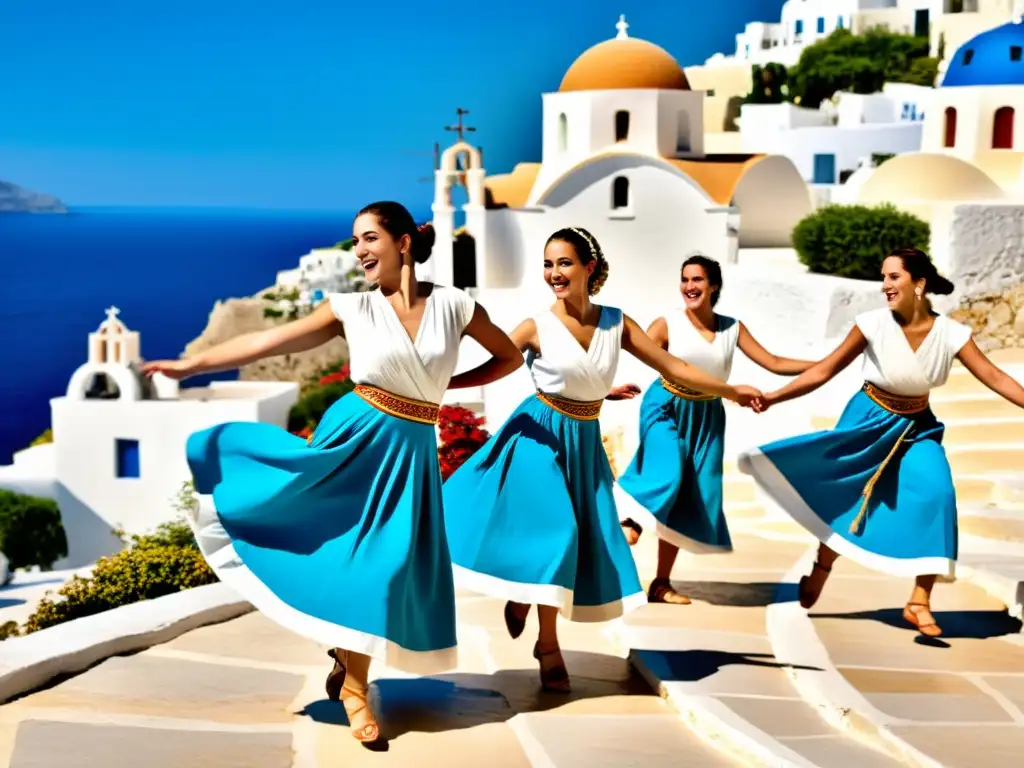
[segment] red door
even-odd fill
[[[955,146],[957,123],[957,110],[953,107],[948,107],[945,111],[945,128],[944,147],[951,148]]]
[[[996,111],[994,118],[992,145],[992,149],[1013,149],[1014,115],[1014,109],[1011,107],[1002,107]]]

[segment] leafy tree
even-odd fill
[[[785,102],[788,91],[788,72],[784,65],[776,63],[769,63],[763,67],[755,64],[752,69],[752,90],[743,100],[743,104],[776,104]]]
[[[928,57],[930,43],[926,38],[894,33],[885,29],[875,28],[856,36],[846,29],[837,30],[827,37],[805,48],[798,62],[788,73],[790,96],[802,106],[814,108],[838,91],[848,91],[865,94],[880,91],[885,82],[906,82],[933,86],[938,62]]]

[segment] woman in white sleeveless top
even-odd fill
[[[444,483],[445,521],[458,586],[507,599],[504,618],[513,639],[522,633],[530,605],[538,604],[540,631],[534,654],[540,664],[542,686],[549,690],[568,692],[569,682],[559,648],[556,627],[557,612],[574,621],[608,621],[645,602],[635,566],[620,528],[612,494],[614,479],[602,443],[598,416],[604,398],[609,395],[622,348],[662,373],[691,387],[748,404],[757,390],[732,386],[676,359],[649,340],[637,324],[616,308],[592,304],[589,297],[597,293],[607,277],[608,265],[596,241],[585,229],[566,228],[551,235],[544,251],[544,275],[557,300],[551,309],[519,324],[511,338],[527,355],[537,393],[524,401],[494,436]]]
[[[383,202],[364,207],[354,222],[354,250],[367,276],[380,290],[331,296],[308,317],[270,330],[239,337],[188,360],[151,362],[144,369],[179,378],[233,368],[261,358],[311,349],[342,333],[348,341],[354,391],[331,405],[308,442],[266,423],[229,423],[191,435],[186,450],[198,493],[212,496],[212,507],[204,500],[194,525],[201,550],[219,577],[269,617],[289,629],[329,646],[335,665],[326,683],[329,697],[344,703],[356,739],[372,745],[381,734],[367,703],[367,676],[371,657],[410,673],[433,674],[457,665],[454,590],[443,524],[441,485],[435,432],[439,403],[453,373],[462,336],[472,336],[495,357],[462,377],[463,386],[484,384],[508,374],[523,364],[519,351],[462,290],[417,282],[413,263],[426,261],[433,243],[433,229],[417,228],[407,210],[397,203]]]
[[[672,589],[670,577],[680,547],[694,553],[732,551],[731,539],[723,509],[723,464],[726,415],[720,397],[689,390],[663,378],[650,387],[643,400],[640,417],[640,442],[633,460],[617,481],[616,498],[620,511],[653,520],[659,540],[657,571],[648,591],[648,601],[688,605],[689,599]],[[737,346],[752,360],[770,372],[782,375],[797,375],[814,363],[778,357],[767,352],[740,321],[713,312],[724,284],[719,263],[702,255],[692,255],[682,263],[680,289],[685,306],[654,321],[647,332],[655,343],[673,355],[717,378],[728,380]],[[639,536],[640,526],[628,518],[622,525]]]
[[[970,328],[932,312],[926,293],[950,294],[954,286],[937,272],[927,254],[909,247],[887,257],[882,266],[883,286],[889,307],[861,314],[844,342],[830,355],[783,388],[767,395],[754,405],[759,410],[818,389],[864,352],[864,387],[850,400],[835,429],[779,441],[741,454],[740,465],[784,509],[821,542],[813,572],[800,580],[800,603],[808,609],[817,601],[837,556],[844,555],[865,566],[888,574],[915,577],[915,584],[903,613],[906,621],[928,637],[942,634],[930,611],[930,595],[937,576],[953,577],[957,552],[957,509],[951,470],[941,444],[944,428],[929,408],[929,391],[946,383],[954,358],[990,389],[1024,408],[1024,387],[991,363],[972,341]]]

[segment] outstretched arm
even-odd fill
[[[765,395],[761,401],[764,407],[798,397],[818,389],[847,367],[866,349],[867,341],[858,327],[854,326],[846,338],[832,353],[822,360],[814,364],[795,379],[777,391]]]
[[[961,350],[957,356],[966,369],[987,387],[1018,407],[1024,408],[1024,387],[1012,377],[993,364],[971,338]]]
[[[315,348],[342,333],[342,325],[333,312],[327,300],[308,316],[267,330],[245,334],[229,340],[193,357],[180,360],[160,360],[143,364],[142,371],[146,376],[158,372],[175,379],[184,379],[192,376],[230,370],[264,358],[300,352]]]
[[[492,355],[490,360],[468,371],[453,376],[448,386],[450,390],[485,385],[507,376],[523,365],[524,359],[515,342],[492,322],[484,308],[477,303],[472,318],[464,333],[474,339]]]
[[[749,387],[735,387],[688,364],[670,354],[652,341],[630,317],[624,316],[622,347],[642,362],[660,373],[667,378],[698,391],[716,395],[747,405],[753,397],[759,397],[760,393]]]
[[[773,373],[780,375],[799,375],[814,365],[814,361],[809,361],[780,357],[769,352],[757,342],[757,341],[742,322],[739,325],[738,346],[745,355],[761,367]]]
[[[648,328],[646,334],[655,344],[664,350],[668,350],[668,330],[667,323],[664,317],[658,317]],[[631,400],[642,393],[642,389],[633,382],[613,387],[605,399],[611,401]]]

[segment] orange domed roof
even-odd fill
[[[689,90],[689,85],[683,70],[675,59],[664,49],[650,42],[636,38],[621,37],[597,44],[580,55],[568,69],[558,91],[608,90],[615,89],[646,89]]]

